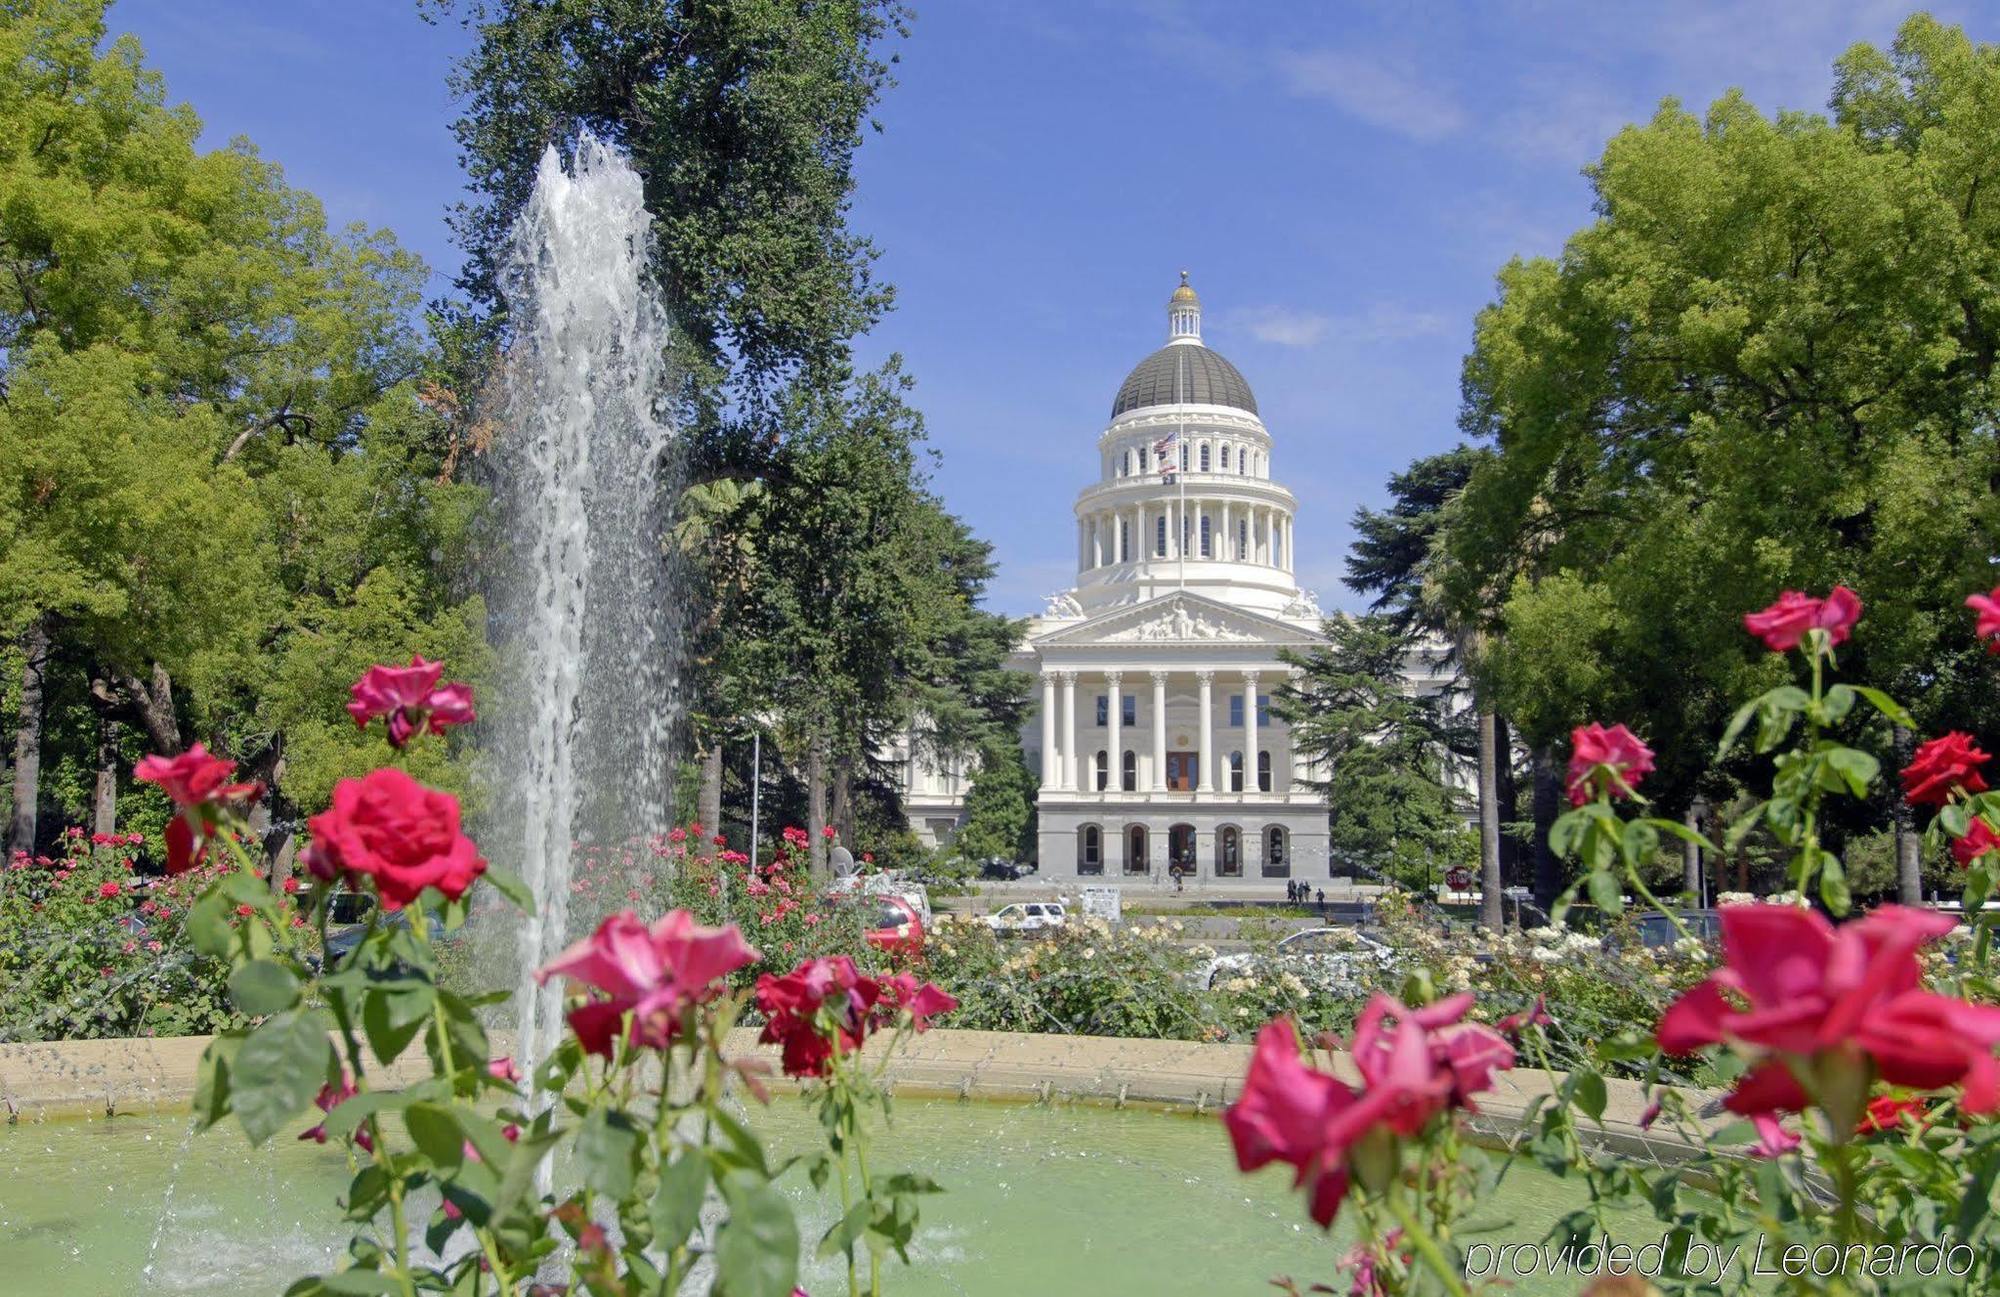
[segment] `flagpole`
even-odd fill
[[[1177,358],[1176,369],[1176,397],[1177,419],[1175,455],[1174,463],[1181,469],[1175,474],[1178,486],[1180,535],[1176,538],[1179,543],[1178,586],[1181,592],[1185,593],[1185,570],[1186,550],[1190,532],[1186,518],[1185,467],[1177,465],[1180,458],[1188,457],[1185,442],[1185,423],[1181,397],[1181,363]]]

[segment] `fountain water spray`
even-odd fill
[[[495,822],[518,822],[519,868],[537,907],[518,934],[517,1053],[528,1065],[548,1055],[559,1035],[561,986],[536,987],[532,973],[573,938],[571,909],[573,850],[580,842],[617,843],[662,832],[668,815],[668,743],[674,708],[676,654],[662,541],[674,429],[662,409],[669,395],[667,316],[648,271],[649,227],[641,179],[621,153],[585,134],[567,172],[553,146],[542,157],[533,192],[514,225],[500,276],[512,338],[501,364],[502,398],[493,448],[501,529],[492,618],[512,680],[491,752]]]

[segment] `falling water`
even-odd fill
[[[517,1052],[530,1062],[545,1056],[557,1038],[561,987],[536,988],[532,974],[569,940],[572,849],[580,843],[622,841],[660,832],[668,812],[668,743],[676,679],[663,548],[663,507],[674,430],[662,409],[668,393],[666,314],[647,270],[649,227],[640,178],[619,152],[585,135],[567,172],[553,147],[541,159],[534,191],[514,225],[500,279],[513,337],[501,367],[502,398],[494,446],[502,536],[493,564],[494,620],[512,681],[492,755],[494,821],[518,827],[519,866],[537,907],[518,935]]]

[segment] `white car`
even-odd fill
[[[1212,989],[1217,981],[1231,976],[1254,975],[1261,962],[1279,971],[1290,971],[1319,984],[1335,987],[1363,985],[1371,975],[1382,975],[1394,966],[1394,953],[1386,943],[1351,928],[1326,927],[1303,930],[1282,939],[1268,958],[1247,952],[1222,955],[1210,960],[1199,975],[1201,985]]]
[[[1057,902],[1018,902],[1009,904],[992,914],[983,917],[982,922],[998,935],[1028,935],[1066,926],[1068,917],[1065,905]]]

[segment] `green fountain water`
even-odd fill
[[[1259,1294],[1276,1274],[1335,1283],[1334,1263],[1351,1239],[1339,1229],[1331,1240],[1306,1222],[1281,1170],[1246,1178],[1235,1171],[1222,1130],[1213,1119],[1138,1110],[904,1102],[879,1143],[878,1165],[928,1173],[948,1190],[924,1203],[924,1221],[908,1270],[892,1261],[885,1286],[899,1297],[1103,1297],[1107,1294]],[[92,1297],[157,1293],[273,1297],[301,1274],[330,1269],[347,1234],[333,1204],[350,1175],[339,1150],[282,1138],[254,1152],[229,1128],[190,1138],[185,1117],[163,1115],[24,1125],[0,1130],[0,1292]],[[1531,1239],[1580,1201],[1574,1187],[1524,1165],[1514,1168],[1481,1222],[1499,1226],[1493,1239]],[[757,1119],[780,1155],[817,1141],[811,1116],[796,1099],[781,1096]],[[844,1291],[844,1270],[824,1264],[810,1268],[805,1286],[818,1297]],[[812,1201],[803,1213],[814,1237],[832,1221],[832,1205]],[[1516,1293],[1575,1291],[1517,1279]]]

